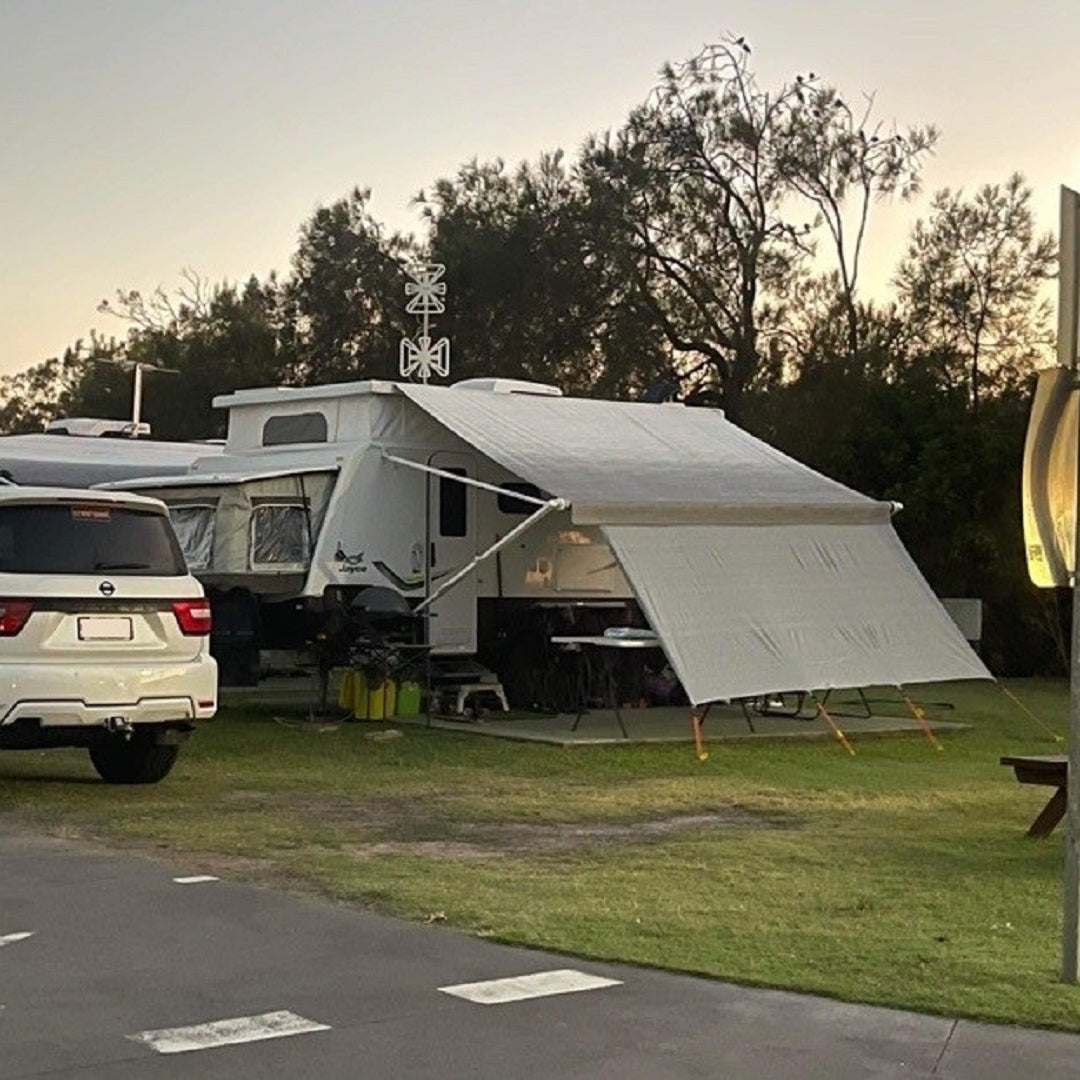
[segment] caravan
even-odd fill
[[[568,504],[491,458],[413,402],[404,391],[422,389],[385,382],[364,382],[316,387],[243,390],[214,401],[230,413],[225,453],[195,461],[185,476],[144,477],[109,486],[152,492],[168,504],[187,559],[214,599],[216,644],[227,680],[244,682],[254,679],[260,652],[315,648],[333,659],[348,649],[353,614],[388,605],[388,594],[418,616],[414,631],[434,657],[490,655],[491,644],[543,604],[622,612],[635,596],[598,527],[574,524]],[[440,388],[435,393],[556,397],[555,388],[499,380]]]
[[[905,552],[889,522],[893,509],[817,474],[735,427],[717,409],[568,398],[552,386],[488,378],[445,387],[370,381],[311,387],[242,390],[214,400],[230,413],[224,452],[196,459],[185,476],[146,476],[117,484],[161,499],[168,505],[191,567],[214,601],[220,660],[234,679],[254,677],[260,650],[314,645],[327,664],[349,653],[361,625],[369,643],[376,613],[411,619],[416,643],[435,657],[480,657],[501,673],[512,696],[525,704],[531,695],[507,669],[537,671],[551,637],[586,618],[589,628],[642,617],[655,632],[691,703],[780,691],[988,676]]]

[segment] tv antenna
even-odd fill
[[[448,377],[450,365],[450,342],[445,336],[434,342],[431,337],[431,317],[444,314],[447,285],[442,279],[445,269],[444,264],[421,264],[408,269],[411,280],[405,284],[405,295],[410,298],[405,311],[420,318],[420,331],[415,340],[404,338],[400,342],[399,371],[402,378],[418,377],[425,385],[432,375]]]

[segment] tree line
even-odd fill
[[[869,222],[882,202],[911,200],[940,135],[932,126],[899,127],[876,118],[873,97],[852,98],[811,72],[763,86],[746,40],[731,36],[660,72],[659,82],[619,128],[588,137],[572,156],[557,150],[511,168],[501,160],[468,162],[414,197],[421,224],[417,235],[389,231],[371,214],[369,191],[358,186],[302,224],[287,275],[211,284],[189,270],[175,292],[122,290],[99,306],[125,329],[72,343],[65,353],[0,381],[0,431],[35,431],[55,415],[127,416],[131,378],[108,360],[150,363],[170,369],[148,393],[144,410],[157,438],[219,437],[224,418],[211,409],[211,397],[240,387],[396,377],[399,340],[415,333],[416,321],[405,313],[407,268],[418,262],[444,263],[450,293],[437,332],[452,339],[455,378],[492,374],[556,383],[567,393],[631,399],[677,399],[720,406],[733,421],[788,453],[869,495],[905,504],[896,527],[938,595],[979,596],[987,602],[986,657],[1000,675],[1059,670],[1066,656],[1057,596],[1027,585],[1020,525],[1019,474],[1032,371],[1050,360],[1053,338],[1044,284],[1056,274],[1056,241],[1036,230],[1029,187],[1019,174],[974,190],[939,190],[912,228],[885,298],[868,296],[864,284]]]

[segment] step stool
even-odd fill
[[[455,713],[464,715],[467,700],[473,695],[486,692],[495,696],[501,704],[502,711],[506,712],[510,711],[506,696],[501,683],[497,682],[480,682],[476,683],[459,684],[456,689]]]

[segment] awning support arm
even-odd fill
[[[432,604],[451,588],[471,573],[482,562],[515,540],[524,532],[552,512],[566,509],[569,505],[566,499],[556,498],[545,503],[535,512],[494,543],[445,581],[428,597],[421,602],[414,611],[419,612]]]
[[[492,492],[498,495],[510,495],[517,502],[525,502],[541,507],[549,506],[554,502],[562,502],[561,510],[567,508],[570,504],[564,500],[544,499],[516,492],[508,492],[501,487],[404,458],[383,451],[382,456],[384,460],[423,472]]]
[[[537,505],[538,510],[516,526],[445,581],[429,596],[422,601],[414,610],[420,613],[471,573],[481,563],[496,553],[553,511],[566,510],[570,505],[568,500],[561,498],[543,499],[514,492],[513,499]],[[453,473],[391,454],[384,450],[382,456],[384,460],[403,466],[499,494],[507,494],[503,488],[465,476]]]

